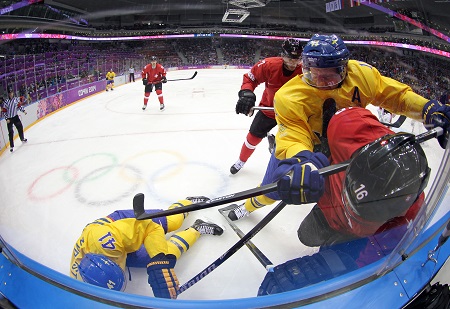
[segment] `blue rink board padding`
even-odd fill
[[[213,308],[217,309],[224,308],[261,308],[272,306],[287,308],[294,308],[302,306],[306,308],[378,308],[400,308],[404,305],[421,290],[440,269],[450,254],[450,241],[444,244],[436,255],[438,264],[430,261],[422,267],[427,258],[428,252],[436,246],[441,230],[450,217],[448,213],[416,238],[415,242],[422,245],[419,250],[397,266],[394,271],[389,272],[381,277],[373,277],[374,272],[384,263],[384,259],[353,272],[325,282],[298,290],[275,295],[231,300],[192,301],[184,300],[169,300],[111,291],[80,282],[40,264],[15,251],[13,252],[23,264],[23,268],[18,267],[6,258],[4,254],[0,254],[0,292],[15,305],[19,308],[112,308],[116,307],[139,308],[145,307],[154,308]],[[327,299],[314,303],[310,301],[319,295],[327,295]],[[41,278],[47,278],[47,282]]]

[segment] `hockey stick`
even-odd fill
[[[185,78],[177,79],[167,80],[167,82],[175,81],[190,80],[194,79],[196,77],[197,73],[197,71],[195,71],[193,75],[189,78]],[[158,81],[158,82],[149,83],[146,85],[155,85],[161,83],[162,83],[162,81]]]
[[[145,213],[143,204],[141,205],[133,205],[136,219],[141,220],[150,219],[158,217],[173,215],[177,214],[205,209],[238,201],[276,191],[277,189],[277,183],[272,183],[236,193],[235,193],[212,199],[207,202],[192,204],[187,206],[175,208],[149,214]],[[416,142],[421,143],[432,138],[442,135],[444,131],[441,127],[437,127],[426,132],[416,136],[413,138],[406,139],[405,142]],[[349,160],[336,164],[328,166],[318,170],[320,174],[325,176],[343,171],[347,168],[351,160]]]
[[[259,249],[251,240],[248,240],[245,244],[253,254],[260,262],[266,269],[267,271],[271,271],[272,270],[274,266],[270,259],[265,256]],[[227,212],[235,208],[237,206],[234,204],[231,205],[218,210],[224,217],[229,224],[231,228],[235,231],[238,236],[242,239],[245,235],[233,221],[228,217]]]
[[[380,121],[381,124],[394,128],[398,128],[403,124],[407,117],[403,115],[402,115],[393,123],[387,123]]]
[[[274,111],[274,107],[259,106],[255,106],[250,109],[252,110],[265,110]]]
[[[173,81],[178,81],[187,80],[191,80],[195,78],[197,74],[197,71],[195,71],[193,75],[194,76],[192,76],[189,78],[183,78],[177,79],[167,80],[168,82]]]
[[[396,128],[398,128],[403,124],[407,117],[403,115],[402,115],[393,123],[387,123],[380,121],[381,124],[391,127]],[[256,106],[251,108],[253,109],[251,110],[268,110],[273,111],[274,109],[274,107]]]
[[[205,209],[230,203],[276,191],[277,187],[277,183],[272,183],[266,185],[235,193],[212,199],[207,202],[198,203],[157,212],[151,214],[145,213],[144,205],[134,204],[133,202],[133,207],[136,219],[141,220],[150,219],[158,217],[173,215],[188,212]],[[329,166],[319,169],[319,173],[325,176],[345,170],[351,160],[347,160],[347,161]]]
[[[280,202],[266,216],[236,243],[222,255],[216,260],[190,280],[188,281],[179,288],[178,294],[183,292],[205,277],[224,262],[235,253],[251,239],[275,217],[286,205],[284,202]]]
[[[143,193],[138,193],[134,196],[133,201],[133,209],[136,217],[141,214],[141,209],[143,213],[145,212],[144,207],[144,199],[145,197]],[[138,211],[139,213],[135,212]]]

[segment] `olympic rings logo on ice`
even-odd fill
[[[175,195],[179,195],[174,199],[185,197],[174,193],[180,191],[180,186],[187,190],[186,195],[210,194],[214,196],[221,195],[223,190],[227,187],[228,176],[213,166],[202,162],[189,162],[178,152],[163,150],[152,150],[131,156],[119,163],[118,157],[110,153],[95,153],[80,158],[70,164],[53,168],[39,175],[28,188],[28,196],[30,200],[41,202],[56,198],[71,189],[76,200],[83,204],[94,206],[100,206],[112,204],[133,195],[139,191],[143,191],[163,203],[172,203]],[[196,179],[195,177],[200,175],[199,171],[207,172],[209,185],[212,181],[216,181],[217,192],[198,192],[204,177]]]

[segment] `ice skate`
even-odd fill
[[[12,146],[10,149],[10,152],[13,152],[14,150],[14,148]]]
[[[145,105],[144,105],[143,104],[142,110],[146,111],[145,110],[147,106]]]
[[[210,222],[206,222],[200,219],[197,219],[191,227],[198,231],[202,235],[219,235],[219,236],[223,234],[223,229],[219,226],[216,224]]]
[[[24,143],[27,143],[27,139],[25,138],[22,140],[20,140]]]
[[[230,171],[231,174],[235,174],[244,166],[245,162],[244,162],[239,159],[238,161],[237,161],[231,166]]]
[[[160,104],[160,111],[164,111],[165,107],[165,105],[164,104]]]
[[[232,221],[236,221],[243,218],[247,216],[251,213],[246,209],[244,204],[238,205],[234,204],[236,207],[229,211],[228,216]],[[232,206],[231,204],[230,206]]]

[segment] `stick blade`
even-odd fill
[[[133,207],[134,213],[136,218],[140,217],[141,215],[145,213],[144,206],[144,194],[142,193],[138,193],[134,196],[133,201]]]
[[[197,73],[197,72],[196,70],[191,78],[192,79],[196,77]]]
[[[394,128],[400,128],[402,124],[403,124],[407,117],[403,115],[402,115],[393,123],[387,123],[380,121],[381,124]]]

